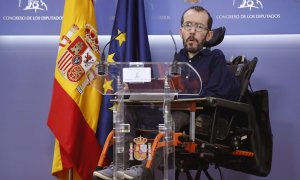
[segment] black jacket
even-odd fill
[[[189,59],[186,49],[182,49],[179,54],[179,59],[178,57],[179,62],[187,62],[193,67],[194,67],[199,74],[201,78],[202,82],[202,90],[198,96],[199,97],[210,97],[208,96],[218,97],[230,100],[235,100],[238,98],[240,90],[240,85],[239,81],[229,70],[226,65],[225,57],[222,51],[218,49],[211,50],[207,49],[204,49],[197,54],[193,58]]]

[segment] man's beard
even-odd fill
[[[185,49],[189,52],[192,53],[196,53],[200,51],[203,47],[203,44],[199,43],[199,41],[193,37],[192,36],[188,37],[185,41],[183,39],[183,44]],[[197,45],[198,46],[194,47],[188,46],[188,42],[190,39],[194,39],[192,40],[196,41]]]

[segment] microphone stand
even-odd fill
[[[170,34],[174,44],[175,50],[173,62],[171,66],[170,73],[172,76],[176,76],[180,75],[180,69],[178,65],[178,57],[179,59],[178,55],[179,56],[177,52],[177,46],[175,40],[171,31],[170,30]]]
[[[114,37],[107,43],[106,44],[103,49],[101,56],[101,60],[98,65],[98,73],[100,76],[104,76],[107,75],[107,70],[108,72],[107,65],[104,63],[106,62],[105,59],[105,50],[108,45],[119,36],[124,33],[122,32],[118,34]]]

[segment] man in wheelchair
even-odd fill
[[[190,169],[199,169],[195,179],[200,178],[200,171],[208,172],[206,170],[209,163],[214,163],[218,164],[218,156],[223,153],[224,155],[228,152],[245,153],[249,152],[238,151],[239,145],[234,146],[235,143],[242,143],[243,137],[234,141],[234,138],[227,138],[231,130],[231,125],[235,123],[233,119],[240,116],[244,117],[243,113],[236,113],[236,107],[242,111],[248,111],[249,107],[243,104],[239,104],[243,99],[247,89],[249,81],[244,85],[239,83],[244,81],[244,77],[240,77],[242,71],[240,64],[244,63],[241,56],[231,63],[232,67],[228,69],[228,64],[222,51],[218,49],[211,50],[210,47],[217,45],[222,41],[225,33],[225,28],[220,28],[213,31],[212,29],[213,19],[207,10],[200,6],[192,6],[183,12],[181,19],[180,37],[182,38],[184,47],[176,56],[176,61],[189,63],[200,74],[202,81],[202,92],[193,98],[202,98],[202,101],[196,102],[205,108],[198,113],[195,119],[196,127],[196,140],[193,142],[189,142],[187,135],[183,134],[176,141],[180,142],[182,148],[178,148],[175,155],[177,160],[178,171],[176,171],[176,179],[178,179],[180,170],[186,172],[188,179],[192,179],[188,171]],[[146,127],[149,129],[157,129],[158,124],[164,124],[163,113],[159,108],[153,107],[136,106],[130,107],[126,108],[125,122],[130,124],[130,131],[129,135],[131,139],[138,136],[137,130]],[[141,165],[131,166],[135,164],[130,162],[127,157],[127,166],[132,167],[122,172],[117,173],[118,179],[133,179],[143,176],[143,167],[146,161]],[[189,126],[189,112],[174,110],[172,113],[172,118],[175,125],[175,131],[178,132],[183,130],[188,131],[185,126]],[[94,172],[94,176],[103,179],[113,179],[113,164],[107,168]],[[184,147],[185,143],[194,143],[196,147],[191,151],[187,152]],[[253,132],[246,128],[240,128],[241,135],[247,135]],[[224,153],[221,146],[214,144],[221,143],[222,140],[225,144]],[[226,107],[223,109],[219,108],[220,104]],[[199,162],[190,164],[196,159]],[[246,79],[250,78],[252,71]],[[219,150],[223,152],[218,154]],[[231,169],[240,169],[235,167]],[[232,101],[233,104],[227,103]],[[256,62],[256,60],[253,68],[254,69]],[[144,175],[143,179],[147,178]],[[243,125],[243,123],[237,125]]]

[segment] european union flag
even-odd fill
[[[111,38],[113,38],[120,34],[116,39],[111,42],[109,52],[107,59],[108,62],[150,62],[151,58],[147,30],[146,26],[144,4],[144,0],[119,0],[118,3]],[[113,105],[110,101],[111,96],[106,95],[103,99],[100,114],[100,119],[97,131],[98,139],[103,148],[107,136],[112,129],[113,122],[112,115],[112,107]],[[112,82],[107,81],[108,84]]]

